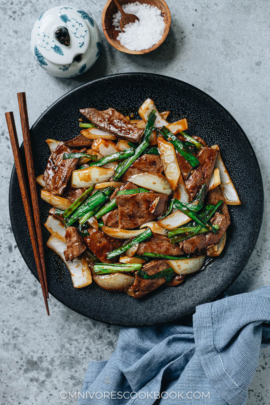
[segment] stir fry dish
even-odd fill
[[[230,223],[229,205],[241,205],[238,195],[222,159],[219,145],[208,146],[200,137],[187,134],[188,124],[186,118],[172,123],[167,122],[169,111],[159,113],[152,99],[147,99],[139,109],[140,120],[125,116],[111,107],[103,112],[92,108],[81,109],[79,123],[80,135],[65,142],[50,139],[46,140],[51,153],[44,173],[36,178],[41,188],[41,198],[52,206],[45,226],[51,235],[46,245],[60,256],[69,270],[74,288],[82,288],[94,282],[104,289],[115,292],[124,292],[137,300],[163,285],[170,287],[176,286],[183,282],[186,276],[201,269],[207,257],[218,257],[222,252],[226,242],[226,231]]]

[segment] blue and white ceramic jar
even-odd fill
[[[87,12],[72,6],[58,6],[48,10],[39,17],[34,26],[31,35],[31,49],[39,65],[46,70],[49,74],[59,77],[68,78],[77,76],[83,73],[91,67],[96,61],[99,56],[101,48],[100,36],[98,28],[95,22]]]

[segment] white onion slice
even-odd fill
[[[141,258],[134,257],[122,256],[124,257],[120,257],[119,261],[120,263],[124,263],[128,264],[130,263],[143,264],[147,261]]]
[[[169,125],[169,123],[161,116],[156,107],[153,100],[149,99],[147,99],[142,105],[139,110],[139,114],[144,121],[147,122],[149,114],[150,114],[152,110],[155,110],[156,112],[156,119],[154,125],[154,127],[158,128]]]
[[[165,112],[161,112],[160,115],[161,115],[163,119],[167,120],[168,117],[170,113],[170,111],[163,111]]]
[[[134,119],[136,120],[132,120],[129,122],[133,124],[139,129],[144,129],[146,126],[146,122],[144,120],[140,120]]]
[[[163,175],[152,173],[141,173],[129,177],[128,180],[129,181],[141,187],[155,191],[159,193],[169,195],[172,191],[172,190],[167,180]]]
[[[44,189],[42,189],[41,192],[41,198],[48,203],[53,206],[62,210],[66,210],[71,204],[71,203],[68,199],[55,195]]]
[[[50,236],[49,240],[47,242],[47,246],[60,256],[68,268],[70,272],[73,285],[74,288],[82,288],[91,284],[92,282],[92,277],[91,273],[86,260],[83,256],[81,259],[75,258],[71,261],[66,262],[64,252],[67,248],[66,244],[59,240],[54,236]]]
[[[124,253],[129,257],[133,257],[136,253],[138,249],[139,245],[139,243],[138,243],[134,245]]]
[[[139,228],[144,228],[148,227],[153,233],[162,235],[166,236],[167,235],[167,231],[158,224],[158,222],[152,221],[153,222],[149,222],[144,224]]]
[[[181,174],[180,175],[178,185],[174,193],[174,198],[178,199],[181,202],[185,203],[189,203],[190,199],[189,193],[188,193],[186,188],[185,183]]]
[[[116,170],[114,169],[118,166],[118,162],[114,161],[115,162],[111,162],[107,163],[101,167],[107,168],[110,168]]]
[[[168,230],[172,230],[181,226],[191,221],[191,219],[186,215],[179,210],[177,210],[171,214],[163,219],[161,219],[158,223],[160,226]]]
[[[117,148],[115,143],[109,140],[103,139],[97,139],[99,140],[94,140],[92,146],[92,150],[93,150],[99,153],[104,156],[106,156],[119,152],[119,151]]]
[[[102,183],[96,184],[95,189],[102,189],[108,187],[112,187],[117,188],[121,187],[121,186],[126,183],[120,182],[106,182]]]
[[[209,186],[209,190],[212,190],[219,186],[221,184],[220,173],[219,168],[215,168],[211,178]]]
[[[203,265],[205,260],[205,256],[197,256],[199,257],[179,260],[166,260],[170,265],[173,268],[174,272],[180,275],[189,274],[194,273],[200,270]]]
[[[173,191],[177,188],[177,187],[180,176],[180,170],[174,146],[173,147],[172,143],[168,142],[161,136],[159,136],[158,139],[158,148],[160,153],[160,157],[164,168],[164,172],[167,179]]]
[[[188,129],[188,124],[186,119],[185,118],[183,119],[178,121],[170,124],[166,126],[168,130],[174,134],[176,134],[180,132],[184,131]]]
[[[129,146],[128,141],[124,140],[119,140],[116,145],[116,148],[120,151],[124,151],[128,149],[130,149],[130,144]]]
[[[89,187],[97,183],[101,183],[105,182],[111,178],[114,173],[113,169],[106,168],[100,167],[92,166],[85,169],[73,171],[71,181],[71,186],[74,188],[80,188]]]
[[[239,196],[227,170],[220,153],[219,153],[217,158],[215,167],[219,169],[220,175],[221,184],[220,185],[222,191],[225,199],[225,202],[229,205],[240,205],[241,203]],[[215,145],[211,147],[214,149],[220,149]]]
[[[41,187],[45,188],[46,186],[46,184],[44,180],[43,174],[40,175],[36,177],[36,181]]]
[[[89,139],[94,139],[92,140],[99,139],[116,140],[117,138],[113,135],[111,134],[96,128],[88,128],[90,129],[85,129],[81,131],[81,134]]]
[[[226,232],[222,237],[219,243],[216,245],[211,246],[207,248],[207,256],[215,257],[219,256],[222,252],[225,246],[226,242]]]
[[[121,292],[124,291],[132,285],[135,279],[133,276],[128,275],[120,273],[113,273],[115,274],[99,275],[92,276],[94,277],[94,281],[102,288],[106,290],[115,292],[117,291]]]
[[[95,216],[91,216],[93,217],[90,217],[90,219],[88,219],[87,223],[94,229],[98,231],[99,228],[97,218],[96,220]]]
[[[115,228],[111,228],[104,225],[103,227],[102,225],[102,231],[106,234],[114,238],[119,239],[129,239],[137,236],[144,232],[144,230],[127,230]]]
[[[47,139],[46,142],[49,148],[51,153],[55,151],[57,147],[61,142],[53,139]]]
[[[66,229],[64,225],[61,221],[54,217],[50,215],[49,215],[45,224],[44,224],[48,231],[55,237],[59,240],[65,243],[66,243],[65,232],[66,234]]]

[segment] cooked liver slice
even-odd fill
[[[148,193],[144,193],[128,195],[121,195],[116,197],[116,201],[118,206],[119,216],[119,229],[134,229],[139,227],[145,223],[154,219],[159,215],[151,213],[149,210],[153,202],[159,197],[159,205],[158,212],[164,213],[167,208],[167,204],[168,196],[160,194],[150,192]]]
[[[46,184],[46,189],[52,193],[52,194],[61,195],[64,193],[73,170],[75,170],[78,160],[79,159],[69,159],[63,160],[63,153],[72,153],[72,150],[66,146],[62,141],[57,147],[55,151],[49,157],[46,169],[44,173],[44,180]]]
[[[109,227],[116,228],[118,228],[118,223],[119,215],[118,208],[102,216],[102,219],[105,225]],[[116,188],[113,194],[111,195],[110,200],[113,200],[115,197],[116,199],[117,194],[120,190],[124,190],[137,189],[138,187],[132,183],[130,182],[128,182],[124,184],[119,188]]]
[[[70,140],[65,142],[65,145],[71,148],[79,148],[77,149],[84,148],[90,148],[92,144],[93,140],[90,139],[80,134],[76,137]]]
[[[186,254],[201,253],[205,251],[209,246],[218,244],[230,224],[230,216],[227,205],[224,200],[224,196],[219,186],[209,192],[207,196],[207,203],[215,205],[219,200],[223,200],[225,202],[221,205],[220,209],[222,213],[216,212],[215,216],[212,218],[211,223],[214,225],[219,225],[219,231],[215,234],[211,232],[193,237],[184,241],[180,244]]]
[[[93,108],[88,108],[84,109],[81,109],[80,112],[83,115],[99,128],[103,130],[111,133],[120,138],[125,139],[132,142],[139,142],[144,131],[143,129],[139,129],[134,125],[129,122],[123,115],[114,109],[110,108],[104,111],[99,111]]]
[[[124,174],[122,178],[122,181],[127,181],[129,177],[143,172],[156,173],[160,174],[164,171],[163,166],[160,157],[156,155],[144,154],[138,158],[130,167]]]
[[[65,257],[66,261],[71,261],[75,258],[81,255],[86,249],[83,239],[80,234],[77,228],[75,227],[67,227],[65,236],[66,240],[67,248],[64,252]]]
[[[136,254],[141,255],[147,252],[152,253],[156,253],[166,255],[176,256],[184,254],[183,253],[183,251],[178,244],[171,244],[169,239],[165,236],[154,234],[151,238],[145,241],[140,243],[137,251]]]
[[[201,253],[205,251],[209,246],[218,244],[221,238],[226,231],[227,227],[227,221],[224,215],[217,212],[211,221],[212,225],[219,225],[220,229],[216,234],[210,232],[206,234],[198,235],[184,241],[183,242],[182,247],[185,253],[188,254]]]
[[[118,248],[122,245],[123,241],[112,238],[106,235],[100,230],[96,231],[95,229],[89,229],[88,231],[90,235],[86,237],[85,236],[84,241],[88,247],[95,255],[100,261],[106,263],[110,263],[117,260],[115,259],[109,260],[108,261],[106,253],[110,252]]]
[[[135,280],[132,286],[127,290],[127,294],[137,299],[141,298],[150,292],[154,290],[166,282],[164,277],[155,279],[144,279],[136,274],[135,276]],[[145,264],[142,270],[146,272],[150,275],[153,275],[157,273],[170,267],[166,261],[162,260],[154,260],[149,263]]]
[[[113,228],[118,228],[118,222],[119,216],[118,209],[116,209],[102,216],[102,220],[106,226]]]
[[[205,145],[200,151],[197,156],[198,160],[199,160],[200,164],[196,169],[192,170],[191,174],[186,182],[186,189],[190,195],[192,201],[204,183],[209,187],[209,185],[214,168],[215,164],[219,151],[215,149],[212,149]]]
[[[76,189],[70,188],[65,196],[68,200],[72,203],[78,199],[84,192],[86,189],[87,188]]]

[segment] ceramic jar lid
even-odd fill
[[[94,21],[87,12],[70,6],[59,6],[48,10],[39,17],[34,26],[31,36],[31,48],[39,64],[51,74],[61,77],[70,77],[82,73],[91,67],[99,55],[100,47],[100,38],[98,28]]]

